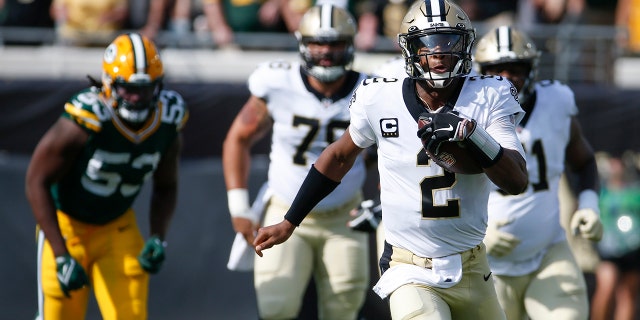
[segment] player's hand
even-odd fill
[[[157,273],[160,269],[165,259],[165,243],[157,236],[151,236],[146,242],[138,258],[139,263],[144,270],[152,274]]]
[[[79,289],[89,284],[89,281],[85,271],[81,265],[72,257],[68,253],[55,258],[57,269],[57,278],[63,292],[66,297],[70,297],[70,291]]]
[[[283,221],[277,224],[265,227],[260,228],[256,237],[253,243],[255,248],[255,252],[261,257],[263,257],[262,250],[268,249],[287,240],[292,234],[296,226],[284,218]]]
[[[487,253],[495,257],[501,257],[510,254],[513,250],[521,241],[519,238],[510,233],[499,230],[500,228],[514,222],[511,220],[503,221],[505,220],[492,223],[489,223],[484,240],[487,251]]]
[[[234,230],[242,234],[249,245],[253,245],[253,242],[255,238],[255,234],[257,233],[258,225],[254,224],[254,222],[250,219],[242,217],[232,217],[232,222]]]
[[[584,238],[588,240],[595,241],[601,241],[603,234],[603,226],[600,220],[599,216],[594,210],[590,209],[581,209],[576,211],[572,217],[570,224],[570,227],[574,235],[580,234]]]
[[[419,115],[419,129],[417,133],[422,142],[424,148],[437,155],[438,153],[440,144],[445,141],[463,141],[471,132],[476,123],[471,120],[459,117],[458,115],[451,112],[445,113],[431,113],[425,112]]]
[[[347,226],[352,229],[356,231],[367,232],[375,232],[381,220],[382,216],[382,212],[380,202],[376,202],[370,199],[361,202],[360,206],[350,211],[350,215],[355,218],[347,222]]]

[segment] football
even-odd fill
[[[461,174],[476,174],[483,173],[483,169],[465,146],[461,143],[449,141],[446,141],[441,143],[437,157],[432,152],[425,150],[427,154],[434,162],[448,171]]]

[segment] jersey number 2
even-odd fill
[[[457,181],[456,174],[445,170],[444,169],[442,175],[424,177],[420,184],[422,196],[422,202],[421,206],[423,218],[428,219],[453,218],[460,216],[460,199],[447,199],[446,205],[438,205],[434,204],[435,191],[442,191],[453,188]],[[430,159],[422,149],[418,153],[417,162],[418,166],[429,165]]]

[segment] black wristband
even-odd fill
[[[298,226],[306,216],[318,203],[332,192],[340,183],[330,179],[321,173],[312,165],[295,198],[284,218],[296,226]]]

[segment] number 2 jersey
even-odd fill
[[[381,189],[381,199],[386,241],[392,245],[406,249],[421,257],[441,257],[465,251],[478,245],[483,240],[487,224],[487,199],[492,184],[485,174],[467,175],[450,173],[429,160],[417,135],[417,118],[420,113],[426,111],[415,93],[415,79],[374,78],[363,81],[352,97],[350,134],[355,144],[363,148],[378,144],[378,165]],[[515,125],[521,117],[523,112],[515,97],[516,91],[512,84],[500,77],[469,76],[464,78],[464,82],[456,101],[450,101],[454,111],[459,111],[461,116],[474,119],[505,148],[523,151],[515,133]]]
[[[491,192],[489,200],[489,220],[494,221],[512,221],[499,229],[512,234],[522,240],[510,254],[500,258],[489,256],[489,261],[493,272],[499,275],[517,276],[527,274],[537,270],[548,247],[567,238],[566,234],[560,223],[560,208],[558,195],[559,181],[564,170],[565,150],[570,138],[571,118],[578,113],[573,94],[570,88],[556,81],[542,81],[535,84],[536,99],[535,105],[517,128],[518,136],[525,150],[529,181],[529,185],[524,193],[517,195],[504,195],[497,190]]]
[[[314,90],[307,81],[307,76],[297,62],[272,61],[261,64],[249,77],[248,84],[251,94],[266,101],[268,111],[273,121],[269,169],[268,174],[269,186],[273,193],[281,199],[292,203],[310,168],[324,149],[343,134],[350,123],[349,100],[353,91],[366,76],[353,71],[348,71],[343,89],[330,98],[326,98]],[[363,158],[359,156],[352,169],[343,179],[339,186],[316,206],[317,211],[337,207],[352,199],[361,190],[365,177],[365,170]]]
[[[89,135],[86,144],[68,173],[58,182],[52,186],[52,193],[56,207],[77,220],[92,224],[104,224],[122,215],[132,204],[145,181],[151,177],[166,150],[173,144],[188,118],[188,112],[181,96],[174,91],[162,90],[159,96],[158,107],[141,129],[134,131],[125,126],[115,114],[114,108],[107,106],[95,88],[88,88],[76,94],[65,104],[62,116],[71,120],[84,129]]]

